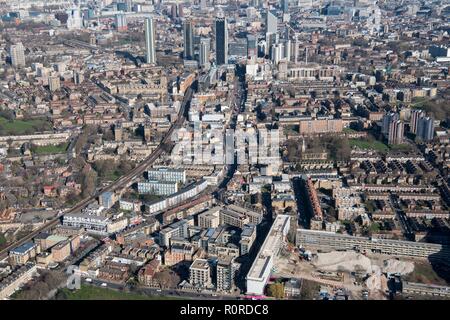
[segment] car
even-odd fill
[[[102,283],[101,286],[103,287],[107,287],[107,283]]]
[[[158,292],[162,292],[162,290],[160,289],[155,290]]]
[[[92,279],[90,278],[86,278],[86,280],[84,281],[91,283],[92,281]]]

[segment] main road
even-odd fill
[[[100,190],[95,194],[84,199],[67,211],[49,221],[39,228],[22,238],[9,245],[0,251],[0,260],[4,259],[10,250],[32,240],[35,236],[56,226],[60,221],[61,217],[65,215],[65,214],[77,212],[95,200],[102,192],[112,191],[129,186],[136,178],[141,176],[148,167],[165,152],[170,151],[173,144],[171,140],[173,132],[181,127],[187,116],[194,89],[197,87],[197,79],[193,83],[189,88],[184,96],[182,104],[178,113],[178,117],[174,124],[170,128],[156,149],[145,159],[134,168],[108,186]]]

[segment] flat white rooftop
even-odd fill
[[[247,279],[262,281],[267,281],[268,274],[271,272],[267,272],[267,268],[271,268],[271,260],[273,256],[277,254],[277,250],[281,244],[285,235],[286,225],[289,224],[290,216],[286,215],[278,215],[275,220],[265,240],[262,245],[258,254],[248,274],[247,275]]]

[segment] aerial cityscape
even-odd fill
[[[0,300],[450,300],[450,0],[0,0]]]

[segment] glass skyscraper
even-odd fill
[[[226,18],[217,18],[215,23],[216,41],[216,61],[217,65],[222,65],[228,63],[228,36],[227,23]]]
[[[194,58],[193,37],[193,29],[192,22],[189,20],[185,20],[183,24],[184,47],[184,59],[188,60],[192,60]]]

